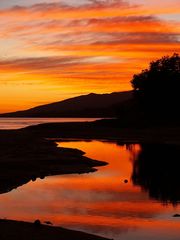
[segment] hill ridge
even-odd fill
[[[0,114],[0,117],[106,117],[110,117],[114,115],[113,111],[114,105],[121,103],[128,100],[132,97],[132,91],[125,91],[121,92],[116,92],[99,94],[95,93],[91,93],[73,97],[64,100],[42,105],[37,106],[24,110],[13,112]]]

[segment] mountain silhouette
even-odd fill
[[[99,94],[91,93],[87,95],[83,95],[76,97],[53,103],[39,106],[26,110],[8,113],[0,114],[0,117],[115,117],[117,108],[120,104],[127,101],[132,98],[133,94],[132,91],[127,91],[125,92],[116,92],[109,94]]]

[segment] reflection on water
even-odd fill
[[[175,205],[180,203],[180,177],[179,173],[180,169],[180,150],[179,146],[175,145],[160,145],[162,144],[154,145],[148,145],[142,144],[140,152],[135,159],[134,164],[132,178],[134,184],[139,185],[145,190],[149,192],[149,196],[153,198],[157,199],[165,203],[171,203]]]
[[[163,180],[167,186],[168,192],[171,186],[162,174],[166,170],[161,172],[158,179],[158,169],[168,169],[163,167],[163,159],[159,159],[161,157],[160,153],[153,159],[153,152],[149,153],[149,149],[139,145],[119,146],[115,143],[95,141],[90,142],[78,141],[76,142],[67,142],[59,143],[60,146],[77,148],[83,150],[91,158],[107,161],[109,165],[102,167],[95,173],[79,175],[78,174],[50,177],[30,183],[9,193],[0,196],[0,216],[8,218],[28,220],[32,221],[37,218],[43,221],[49,220],[55,224],[69,228],[82,230],[108,237],[118,240],[122,239],[129,240],[139,239],[140,240],[160,240],[179,240],[180,230],[180,219],[171,217],[176,213],[180,213],[180,209],[179,205],[174,206],[171,204],[163,205],[161,201],[155,200],[157,198],[164,201],[165,184],[162,193],[161,189]],[[152,186],[157,182],[157,189],[152,193]],[[148,157],[147,166],[144,159]],[[180,195],[173,195],[174,200],[178,196]],[[169,158],[169,165],[173,158]],[[168,202],[175,202],[170,198]],[[141,190],[142,186],[146,191]],[[170,166],[170,171],[174,170]],[[161,162],[155,164],[158,160]],[[125,179],[129,181],[126,184]],[[174,177],[172,181],[176,181]],[[149,198],[149,194],[153,199]],[[178,184],[180,182],[173,182]]]

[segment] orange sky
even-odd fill
[[[166,55],[180,52],[180,46],[179,42],[180,38],[180,9],[179,0],[165,0],[158,3],[154,0],[131,0],[127,1],[119,0],[81,0],[77,1],[73,0],[59,1],[48,0],[44,1],[36,0],[14,0],[10,1],[0,0],[0,85],[1,89],[0,100],[0,112],[12,111],[27,108],[41,104],[57,101],[70,97],[91,92],[103,93],[107,92],[129,90],[131,87],[129,82],[134,74],[146,67],[151,60]]]

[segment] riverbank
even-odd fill
[[[103,166],[107,164],[101,161],[97,161],[84,156],[84,152],[77,149],[62,148],[58,148],[54,141],[50,141],[33,133],[32,131],[28,131],[4,130],[6,131],[0,131],[0,193],[2,194],[10,191],[30,181],[34,181],[38,178],[44,179],[47,176],[66,174],[78,173],[78,174],[94,172],[97,166]],[[42,225],[38,228],[30,223],[6,220],[0,220],[0,239],[9,240],[13,240],[30,239],[37,240],[41,239],[46,240],[57,240],[63,239],[70,240],[74,239],[100,240],[106,239],[88,234],[56,227],[51,227]]]
[[[72,123],[52,123],[42,124],[34,126],[30,126],[26,128],[19,130],[19,132],[27,134],[26,133],[30,132],[36,136],[44,138],[61,138],[66,139],[64,138],[81,139],[100,139],[116,141],[122,144],[125,143],[155,143],[180,144],[180,126],[154,126],[141,128],[139,127],[120,127],[117,120],[108,120],[100,121],[102,120],[94,122]]]
[[[0,223],[0,239],[3,240],[25,240],[23,239],[30,240],[42,240],[40,239],[47,240],[107,240],[109,239],[105,238],[86,233],[78,231],[70,230],[64,228],[58,227],[49,226],[41,224],[40,225],[32,223],[18,221],[8,220],[2,220],[1,218]]]
[[[50,141],[42,137],[35,134],[30,130],[25,132],[23,131],[0,131],[0,183],[1,181],[0,189],[0,193],[4,193],[16,188],[30,181],[34,181],[38,178],[44,178],[47,176],[64,174],[79,173],[87,173],[95,171],[97,166],[102,166],[107,164],[105,162],[97,161],[84,156],[84,152],[77,149],[57,148],[55,141]]]

